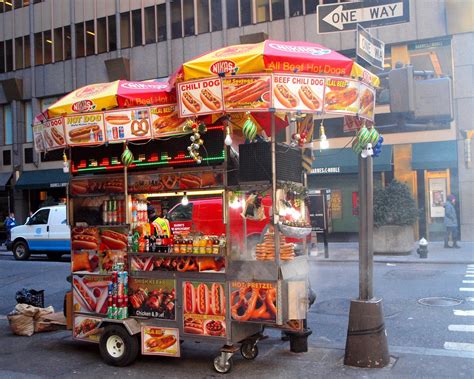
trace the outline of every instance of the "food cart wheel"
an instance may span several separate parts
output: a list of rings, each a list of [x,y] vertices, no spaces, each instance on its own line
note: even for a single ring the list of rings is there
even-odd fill
[[[244,342],[246,343],[242,343],[240,350],[241,354],[244,358],[248,360],[252,360],[256,358],[257,357],[259,352],[258,347],[256,341],[255,343],[249,342]]]
[[[131,364],[137,357],[139,350],[139,343],[136,336],[131,336],[125,328],[125,327],[118,325],[107,325],[100,339],[100,352],[103,359],[109,365],[122,367]]]
[[[232,368],[233,363],[232,360],[232,353],[222,352],[221,353],[221,354],[214,359],[214,366],[215,370],[219,373],[229,373]]]

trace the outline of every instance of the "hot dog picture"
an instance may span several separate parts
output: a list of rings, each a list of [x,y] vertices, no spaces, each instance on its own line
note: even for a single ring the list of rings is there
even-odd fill
[[[359,113],[366,115],[371,115],[373,114],[374,102],[374,95],[372,91],[370,89],[366,88],[362,93],[360,97],[360,104],[361,112]]]
[[[110,282],[110,277],[88,276],[82,276],[74,275],[72,280],[73,288],[73,298],[74,310],[77,312],[96,313],[105,314],[107,310],[107,306],[108,286]]]
[[[286,108],[293,108],[297,106],[298,104],[298,100],[296,96],[290,90],[287,85],[283,84],[276,84],[274,88],[274,92],[275,96],[282,105]]]
[[[277,311],[276,304],[276,289],[273,283],[253,283],[237,282],[232,284],[231,297],[231,315],[233,320],[243,322],[249,321],[272,322],[270,323],[276,322]]]
[[[153,129],[155,134],[161,135],[167,132],[176,131],[176,129],[184,123],[183,119],[179,118],[177,110],[165,116],[158,116],[153,122]]]
[[[221,101],[208,89],[203,89],[200,93],[200,98],[204,105],[211,110],[219,110],[221,107]]]
[[[186,282],[182,285],[184,286],[183,291],[183,299],[184,313],[187,313],[192,314],[197,312],[196,299],[194,288],[193,284],[189,282]]]
[[[224,87],[224,97],[227,108],[243,108],[251,106],[254,107],[261,107],[268,106],[268,102],[261,100],[262,95],[270,90],[270,78],[249,78],[248,83],[242,84],[233,84],[241,82],[235,82],[234,79],[226,79]]]
[[[333,91],[326,93],[325,98],[325,106],[326,110],[343,110],[348,107],[356,101],[358,97],[358,89],[353,87],[349,87],[342,89]]]
[[[218,283],[213,283],[211,287],[211,310],[212,314],[216,315],[225,316],[225,293],[222,284]]]
[[[182,93],[182,102],[188,110],[192,113],[196,113],[200,112],[201,108],[201,104],[197,98],[193,96],[190,92],[186,92]]]
[[[93,134],[97,133],[100,129],[100,126],[97,124],[93,124],[89,125],[78,127],[68,131],[69,139],[70,143],[83,143],[90,142],[90,138],[91,130]]]
[[[301,100],[308,108],[312,110],[316,110],[321,106],[322,102],[314,92],[309,85],[302,85],[299,90],[298,94]]]
[[[202,184],[200,175],[188,174],[182,174],[179,179],[179,186],[181,189],[200,188]]]
[[[100,240],[102,245],[104,246],[106,250],[118,250],[123,251],[127,250],[127,235],[118,232],[113,230],[101,230]]]
[[[125,125],[129,123],[131,121],[128,115],[124,114],[113,114],[115,115],[110,114],[105,117],[106,122],[113,125]]]
[[[54,140],[52,138],[49,130],[43,130],[43,137],[46,142],[47,146],[49,147],[53,147],[54,145]]]
[[[200,314],[210,314],[211,299],[210,298],[208,289],[206,285],[207,284],[202,283],[200,284],[199,284],[196,292],[195,293],[197,296],[197,312]]]
[[[50,129],[51,135],[56,144],[61,146],[65,144],[65,140],[63,134],[56,128],[54,127]]]
[[[164,328],[148,326],[142,326],[142,348],[143,354],[158,355],[165,355],[179,357],[180,353],[179,348],[179,333],[178,329],[172,328]]]

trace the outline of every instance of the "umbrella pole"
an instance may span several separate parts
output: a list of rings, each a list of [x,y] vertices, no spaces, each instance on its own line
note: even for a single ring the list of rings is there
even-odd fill
[[[275,257],[277,265],[281,264],[280,263],[280,244],[279,242],[280,238],[279,233],[278,224],[277,203],[276,205],[277,198],[276,194],[277,190],[277,181],[276,158],[276,142],[275,119],[275,114],[273,111],[271,114],[271,152],[272,174],[272,217],[272,223],[274,227],[274,235],[275,253]]]

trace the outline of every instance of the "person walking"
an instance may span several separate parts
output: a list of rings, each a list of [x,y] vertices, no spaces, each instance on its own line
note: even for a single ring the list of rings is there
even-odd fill
[[[444,224],[446,228],[446,231],[444,243],[444,248],[450,248],[449,243],[449,239],[450,235],[453,242],[453,248],[461,248],[457,243],[458,237],[458,223],[456,211],[455,206],[456,199],[454,195],[450,194],[447,198],[447,201],[444,206],[445,207],[445,211]]]
[[[5,226],[7,233],[7,240],[10,241],[11,237],[11,229],[17,225],[14,213],[12,211],[9,216],[5,219]]]

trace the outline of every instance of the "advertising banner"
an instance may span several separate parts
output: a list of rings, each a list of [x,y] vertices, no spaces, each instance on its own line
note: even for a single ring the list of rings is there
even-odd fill
[[[99,343],[101,335],[103,328],[99,327],[103,319],[99,318],[86,316],[79,315],[81,316],[75,316],[74,319],[73,337],[76,339],[85,341],[90,342]]]
[[[325,81],[325,77],[319,77],[299,75],[289,75],[273,74],[273,105],[276,110],[293,111],[298,110],[304,112],[322,112],[323,102]]]
[[[175,298],[176,300],[175,291],[176,281],[172,279],[152,279],[131,277],[129,280],[129,311],[131,316],[147,317],[151,317],[159,319],[175,320]]]
[[[356,115],[359,111],[359,81],[341,78],[330,77],[326,79],[326,87],[324,101],[324,111],[328,113]]]
[[[46,150],[42,132],[43,128],[43,124],[33,125],[33,138],[35,151],[38,153],[47,151]]]
[[[152,134],[150,126],[149,109],[147,108],[139,108],[135,109],[131,109],[116,111],[110,111],[105,114],[106,140],[111,143],[118,142],[122,142],[126,140],[131,140],[152,138]]]
[[[71,146],[92,145],[100,144],[105,142],[104,117],[104,113],[89,113],[91,114],[67,116],[64,116],[65,124],[66,143]]]
[[[64,136],[64,126],[62,117],[58,117],[44,122],[42,130],[43,140],[46,146],[45,146],[47,150],[53,150],[66,147],[66,142]]]
[[[187,281],[183,283],[183,327],[184,333],[205,336],[222,337],[226,336],[226,326],[225,322],[226,304],[225,292],[223,283],[213,282],[195,282]]]
[[[209,79],[197,80],[178,84],[178,96],[180,117],[189,117],[204,114],[218,113],[223,111],[222,93],[221,86],[221,80],[219,77]]]
[[[73,280],[73,306],[75,312],[88,313],[92,313],[106,315],[107,311],[108,285],[112,283],[110,274],[106,276],[90,275],[73,275],[72,282]]]
[[[271,75],[241,75],[237,77],[227,77],[222,79],[224,102],[224,107],[227,112],[254,111],[265,111],[271,108]]]
[[[360,100],[359,109],[360,109],[359,113],[359,117],[368,119],[372,121],[374,120],[374,116],[375,102],[376,94],[375,89],[372,88],[363,83],[360,83],[360,95],[359,102]]]
[[[231,316],[233,321],[248,322],[253,322],[276,323],[278,310],[277,307],[277,286],[276,282],[247,282],[233,281],[230,283],[231,309]]]
[[[184,125],[187,119],[179,118],[179,108],[177,104],[172,105],[158,106],[149,108],[150,112],[153,138],[158,139],[165,136],[179,135],[184,133]]]
[[[147,355],[158,355],[165,356],[180,357],[179,330],[176,328],[165,328],[150,326],[142,326],[141,331],[142,354]]]

